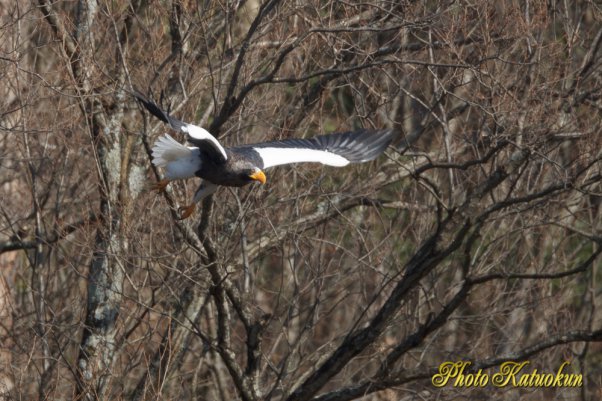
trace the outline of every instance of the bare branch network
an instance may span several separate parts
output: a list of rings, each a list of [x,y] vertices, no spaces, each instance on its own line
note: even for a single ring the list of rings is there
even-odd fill
[[[447,399],[596,400],[602,398],[602,292],[600,287],[602,240],[602,9],[592,1],[409,2],[261,1],[1,1],[0,88],[0,268],[0,391],[2,399],[77,400],[392,400]],[[165,173],[151,164],[153,142],[166,131],[182,142],[186,139],[146,114],[131,95],[135,87],[179,119],[201,124],[227,146],[367,128],[397,130],[404,135],[376,161],[338,169],[308,164],[268,169],[266,185],[217,190],[189,220],[179,220],[178,207],[190,200],[198,184],[196,179],[174,183],[161,195],[150,189]],[[443,362],[470,361],[470,371],[497,372],[506,361],[526,361],[540,372],[554,372],[567,361],[571,373],[583,375],[581,387],[435,386],[431,380]]]

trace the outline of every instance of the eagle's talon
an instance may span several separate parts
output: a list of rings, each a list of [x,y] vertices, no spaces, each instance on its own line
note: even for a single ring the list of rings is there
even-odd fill
[[[194,211],[195,211],[195,205],[194,203],[188,206],[179,207],[178,210],[178,214],[180,215],[179,220],[183,220],[191,216]]]
[[[170,181],[167,179],[163,179],[158,182],[153,184],[151,188],[159,193],[160,193],[164,192],[166,188]]]

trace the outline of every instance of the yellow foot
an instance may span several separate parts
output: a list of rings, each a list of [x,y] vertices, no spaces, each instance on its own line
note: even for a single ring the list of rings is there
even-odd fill
[[[170,182],[168,179],[164,179],[156,183],[152,184],[151,188],[156,191],[160,193],[165,191],[165,189],[169,183]]]
[[[194,203],[188,206],[182,207],[181,206],[178,210],[180,216],[179,220],[183,220],[189,217],[195,210],[196,205]]]

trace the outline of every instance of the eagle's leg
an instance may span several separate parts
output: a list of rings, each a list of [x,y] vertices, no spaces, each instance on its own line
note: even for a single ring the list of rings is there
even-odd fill
[[[195,211],[196,205],[199,202],[203,199],[212,194],[215,193],[218,187],[217,185],[207,181],[203,181],[196,191],[191,204],[187,206],[181,207],[179,209],[180,216],[180,220],[186,219]]]
[[[189,205],[184,207],[179,207],[178,211],[180,215],[179,220],[183,220],[189,217],[194,211],[196,207],[197,206],[193,203]]]
[[[163,179],[158,182],[153,184],[152,187],[152,189],[160,193],[164,192],[166,190],[165,189],[170,182],[171,181],[167,179]]]

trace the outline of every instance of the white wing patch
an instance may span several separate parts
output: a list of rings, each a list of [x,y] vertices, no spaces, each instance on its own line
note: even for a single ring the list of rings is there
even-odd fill
[[[181,144],[174,139],[170,135],[166,134],[156,141],[152,149],[153,164],[159,167],[165,168],[166,172],[166,176],[168,180],[182,179],[194,177],[196,172],[201,168],[201,161],[199,149],[195,147],[188,147]]]
[[[315,162],[331,166],[342,167],[351,163],[347,159],[334,153],[322,150],[295,148],[267,147],[252,148],[258,152],[264,163],[264,168],[287,164],[306,162]]]
[[[214,146],[223,156],[226,161],[227,159],[227,155],[225,150],[216,138],[203,128],[192,124],[186,123],[181,130],[187,133],[192,138],[197,140],[210,141]]]

